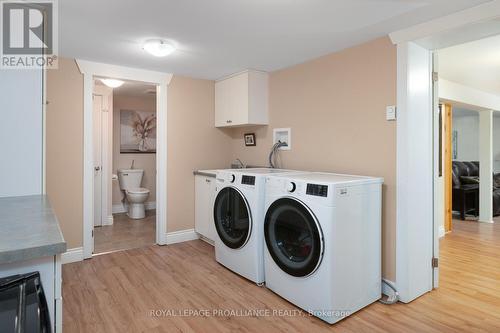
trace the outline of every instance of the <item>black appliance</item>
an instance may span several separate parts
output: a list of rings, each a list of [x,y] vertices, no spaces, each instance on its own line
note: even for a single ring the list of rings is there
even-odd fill
[[[39,272],[30,273],[0,278],[0,325],[2,333],[51,333],[51,326],[48,308]]]

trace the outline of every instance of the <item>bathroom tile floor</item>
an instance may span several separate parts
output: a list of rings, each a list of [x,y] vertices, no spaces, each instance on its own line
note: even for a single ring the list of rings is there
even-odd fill
[[[135,220],[129,218],[126,213],[118,214],[114,214],[114,221],[113,225],[94,228],[94,253],[97,254],[143,247],[155,244],[155,228],[156,210],[147,210],[145,219]]]

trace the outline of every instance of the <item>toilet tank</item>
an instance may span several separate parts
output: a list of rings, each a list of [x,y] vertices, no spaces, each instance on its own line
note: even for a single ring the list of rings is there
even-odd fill
[[[118,176],[120,187],[120,189],[124,190],[136,188],[140,188],[141,187],[141,183],[144,172],[144,170],[140,169],[119,169],[118,172]]]

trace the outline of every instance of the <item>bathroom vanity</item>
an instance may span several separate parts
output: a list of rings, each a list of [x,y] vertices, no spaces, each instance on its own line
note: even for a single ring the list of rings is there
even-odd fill
[[[50,205],[46,195],[34,195],[32,196],[8,197],[0,198],[0,278],[21,274],[29,273],[38,271],[46,299],[50,319],[50,323],[53,332],[62,332],[61,254],[66,251],[66,244],[62,235],[57,219]]]

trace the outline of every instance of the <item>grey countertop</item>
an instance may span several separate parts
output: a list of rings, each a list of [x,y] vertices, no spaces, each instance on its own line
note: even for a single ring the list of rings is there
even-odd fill
[[[209,177],[216,177],[216,170],[196,170],[192,173],[195,175],[199,175]]]
[[[192,173],[195,175],[199,175],[209,177],[214,177],[215,179],[217,170],[196,170]],[[270,167],[262,166],[257,166],[249,165],[242,169],[237,169],[239,170],[243,170],[249,168],[268,168]],[[228,170],[230,169],[228,168],[224,168]]]
[[[0,264],[10,263],[38,258],[48,256],[52,256],[66,251],[66,245],[56,217],[52,210],[47,196],[41,195],[35,195],[31,196],[9,197],[0,198]]]

